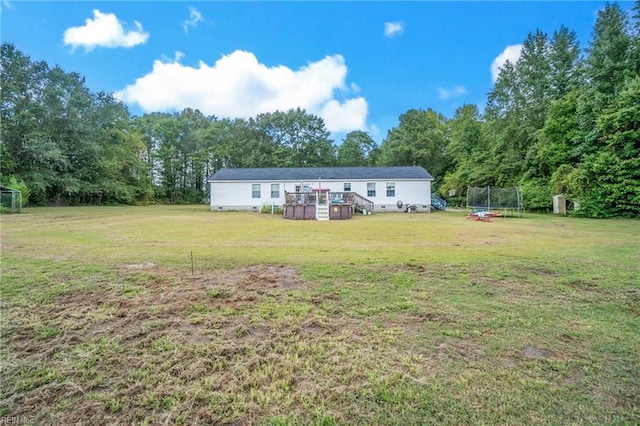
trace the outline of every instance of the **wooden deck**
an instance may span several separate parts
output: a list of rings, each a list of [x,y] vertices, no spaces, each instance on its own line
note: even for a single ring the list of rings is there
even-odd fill
[[[357,194],[350,192],[329,192],[321,194],[319,200],[317,192],[294,192],[292,193],[286,193],[285,202],[283,209],[283,216],[285,219],[302,220],[313,220],[317,218],[316,212],[318,204],[324,206],[328,207],[329,220],[344,220],[351,219],[355,212],[367,211],[370,212],[373,210],[373,203]]]
[[[285,204],[283,210],[283,217],[286,219],[301,220],[316,220],[316,204],[297,204]],[[349,204],[328,204],[329,218],[331,220],[342,220],[351,219],[353,215],[353,205]]]

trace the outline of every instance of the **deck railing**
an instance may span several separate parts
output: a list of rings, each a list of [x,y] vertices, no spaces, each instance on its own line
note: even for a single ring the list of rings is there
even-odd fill
[[[365,210],[368,212],[373,212],[374,204],[373,202],[363,197],[357,193],[353,192],[329,192],[329,201],[334,204],[351,204],[357,208],[355,209]]]
[[[317,195],[313,192],[287,192],[285,198],[285,204],[316,204]]]

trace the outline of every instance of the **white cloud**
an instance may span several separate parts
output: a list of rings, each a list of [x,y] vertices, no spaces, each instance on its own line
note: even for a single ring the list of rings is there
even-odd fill
[[[283,66],[269,67],[258,62],[257,58],[250,52],[238,50],[221,58],[211,67],[202,61],[195,68],[178,63],[179,56],[172,62],[155,61],[151,72],[139,78],[135,82],[116,93],[117,97],[126,103],[139,105],[144,112],[181,110],[187,107],[198,108],[203,114],[235,118],[249,118],[261,113],[286,110],[299,107],[324,119],[328,130],[334,132],[364,129],[368,108],[366,100],[362,97],[350,98],[340,101],[334,97],[336,90],[345,95],[351,93],[345,82],[347,67],[343,57],[339,55],[329,56],[295,70]]]
[[[467,89],[463,86],[458,85],[450,89],[439,87],[436,88],[440,100],[448,100],[456,98],[461,96],[467,93]]]
[[[400,22],[386,22],[384,25],[384,35],[387,37],[394,37],[394,36],[402,34],[404,31],[404,24]]]
[[[496,82],[498,78],[501,69],[507,61],[508,61],[514,64],[519,60],[520,54],[523,47],[521,43],[516,45],[511,45],[506,47],[503,52],[498,55],[494,60],[491,65],[491,70],[492,78],[493,82]]]
[[[134,21],[135,30],[125,31],[122,24],[118,19],[115,14],[107,13],[103,13],[96,9],[93,11],[94,19],[87,18],[84,26],[67,28],[64,33],[64,44],[71,45],[74,50],[78,47],[84,47],[86,51],[90,51],[96,47],[104,47],[108,48],[125,47],[129,48],[146,42],[149,36],[143,29],[141,24],[137,21]]]
[[[327,101],[322,108],[319,114],[324,120],[328,130],[332,132],[346,132],[354,130],[361,130],[365,128],[368,105],[364,98],[358,97],[359,98],[349,99],[342,103],[334,99]]]
[[[183,21],[183,28],[186,34],[188,31],[189,27],[196,27],[199,22],[203,22],[204,20],[202,15],[200,11],[199,11],[193,7],[189,6],[189,9],[190,15],[188,20]]]

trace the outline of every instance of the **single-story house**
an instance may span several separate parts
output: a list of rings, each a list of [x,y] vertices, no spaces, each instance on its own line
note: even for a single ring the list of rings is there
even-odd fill
[[[421,166],[404,166],[400,167],[320,167],[298,168],[223,168],[208,179],[210,186],[210,206],[212,211],[225,210],[247,210],[260,211],[264,205],[282,207],[287,199],[287,194],[296,193],[310,193],[321,191],[331,197],[346,193],[354,193],[370,202],[375,212],[395,212],[408,210],[429,212],[431,208],[431,184],[433,177]]]

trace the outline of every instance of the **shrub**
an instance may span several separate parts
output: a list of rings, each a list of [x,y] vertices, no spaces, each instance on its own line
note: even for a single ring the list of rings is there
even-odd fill
[[[273,214],[283,214],[283,210],[282,206],[268,204],[264,203],[261,209],[261,213],[269,213],[269,214],[273,212]]]

